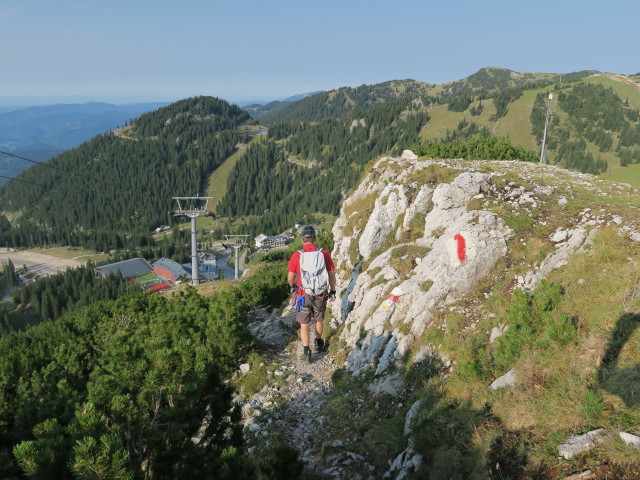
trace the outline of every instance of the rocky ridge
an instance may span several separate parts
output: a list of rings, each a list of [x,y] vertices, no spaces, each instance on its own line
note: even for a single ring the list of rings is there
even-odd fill
[[[338,332],[333,340],[346,357],[344,364],[324,352],[310,365],[300,361],[299,341],[292,343],[293,315],[265,314],[254,322],[254,333],[276,349],[273,362],[282,366],[274,375],[287,376],[287,387],[269,391],[269,387],[245,402],[245,416],[252,436],[266,435],[270,425],[277,426],[290,444],[297,446],[308,466],[327,478],[378,478],[367,458],[348,450],[349,438],[318,445],[314,432],[327,420],[318,414],[331,391],[331,374],[340,367],[355,376],[375,374],[368,388],[371,395],[385,394],[402,398],[404,385],[397,368],[408,360],[410,364],[437,363],[443,375],[457,366],[433,344],[423,341],[424,330],[438,325],[438,311],[456,309],[472,321],[463,328],[474,329],[476,319],[492,315],[481,302],[469,300],[485,282],[491,285],[493,277],[504,275],[503,263],[511,260],[514,248],[527,248],[527,242],[545,255],[527,263],[509,280],[509,289],[534,290],[541,279],[567,264],[571,255],[589,250],[596,231],[604,227],[613,228],[629,242],[640,242],[639,226],[617,208],[583,208],[572,215],[574,196],[579,189],[605,201],[609,195],[638,193],[628,185],[600,181],[589,175],[572,172],[552,166],[514,162],[469,162],[461,160],[424,160],[407,150],[401,158],[385,157],[379,160],[355,192],[345,200],[333,230],[335,246],[332,254],[337,267],[338,298],[331,308],[331,326]],[[421,456],[415,452],[411,439],[411,427],[420,404],[416,401],[406,413],[404,429],[407,445],[395,458],[389,458],[384,478],[405,479],[420,468]],[[519,224],[536,221],[541,230],[552,232],[535,241],[522,235]],[[519,382],[513,370],[488,388],[507,388]],[[492,342],[509,328],[499,324],[490,335]],[[560,220],[540,214],[553,209],[565,212]]]
[[[432,353],[428,345],[415,348],[416,341],[433,319],[433,311],[459,301],[491,274],[498,261],[507,255],[509,242],[518,242],[526,246],[527,238],[516,238],[516,233],[496,214],[486,208],[499,202],[505,205],[513,216],[530,217],[543,203],[566,206],[573,187],[582,186],[605,198],[611,189],[630,191],[631,186],[597,181],[592,176],[567,171],[557,167],[519,162],[478,162],[419,160],[412,152],[406,151],[402,158],[382,157],[352,196],[346,200],[333,230],[335,241],[334,259],[338,268],[338,285],[346,285],[332,313],[338,324],[345,324],[341,336],[350,351],[346,367],[355,374],[372,369],[381,375],[413,349],[413,361],[422,361]],[[560,226],[548,239],[554,250],[524,274],[514,278],[513,288],[531,290],[550,272],[565,265],[571,254],[586,248],[598,228],[609,225],[617,226],[631,241],[639,241],[638,226],[624,221],[620,215],[604,211],[596,212],[585,209],[567,225]],[[417,184],[413,179],[417,173],[433,167],[453,169],[453,181],[435,185]],[[350,210],[350,206],[375,193],[375,201],[363,230],[350,229],[350,218],[364,213]],[[407,246],[424,248],[425,253],[413,256],[409,253],[400,258],[412,268],[403,275],[392,267],[394,251]],[[419,237],[409,243],[385,242],[390,236],[400,240],[414,217],[424,214]],[[514,174],[531,186],[520,185],[508,179],[500,185],[495,181]],[[541,183],[545,177],[558,179],[553,186]],[[358,256],[353,256],[353,245],[357,242]],[[488,168],[495,169],[490,173],[481,173]]]

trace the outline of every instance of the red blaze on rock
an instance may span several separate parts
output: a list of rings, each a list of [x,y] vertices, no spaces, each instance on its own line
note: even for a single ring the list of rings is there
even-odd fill
[[[457,242],[457,254],[460,261],[463,262],[466,260],[466,242],[464,238],[459,234],[455,234],[454,238]]]

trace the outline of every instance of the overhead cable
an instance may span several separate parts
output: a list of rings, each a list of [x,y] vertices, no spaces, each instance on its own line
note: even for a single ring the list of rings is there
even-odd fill
[[[45,188],[59,190],[69,193],[73,192],[76,193],[83,194],[83,193],[91,195],[91,192],[85,191],[86,192],[81,192],[76,190],[72,190],[64,189],[59,187],[49,186],[33,182],[12,177],[5,176],[0,174],[0,178],[4,178],[6,179],[20,182],[34,185],[39,186]]]
[[[94,178],[74,172],[56,166],[49,163],[42,162],[33,160],[25,157],[8,152],[0,150],[0,154],[2,154],[23,160],[36,164],[40,165],[54,169],[70,174],[78,176],[93,181],[97,181],[114,186],[119,186],[112,183],[98,178]]]

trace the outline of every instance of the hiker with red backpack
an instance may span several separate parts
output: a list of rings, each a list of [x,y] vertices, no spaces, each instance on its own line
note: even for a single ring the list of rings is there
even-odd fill
[[[328,251],[317,247],[314,243],[316,239],[315,229],[311,226],[305,226],[301,231],[301,236],[303,243],[302,249],[293,253],[288,264],[288,281],[296,307],[296,320],[300,325],[300,334],[304,350],[303,356],[311,363],[309,324],[311,320],[315,321],[315,338],[316,352],[323,352],[326,344],[322,338],[324,314],[326,309],[327,301],[335,299],[336,291],[335,267]]]

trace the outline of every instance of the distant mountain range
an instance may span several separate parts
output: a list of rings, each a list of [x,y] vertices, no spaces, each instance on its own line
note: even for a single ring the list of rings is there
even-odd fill
[[[127,105],[117,105],[99,102],[91,102],[82,104],[61,104],[45,106],[14,108],[5,107],[0,110],[0,150],[8,152],[34,160],[41,161],[51,158],[64,151],[77,146],[99,134],[124,126],[128,121],[145,113],[167,105],[166,102],[143,103]],[[14,176],[32,164],[11,156],[0,156],[0,175]],[[0,177],[0,185],[6,180]]]

